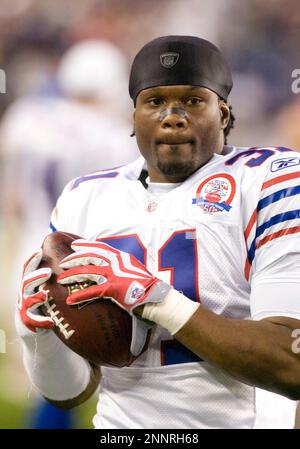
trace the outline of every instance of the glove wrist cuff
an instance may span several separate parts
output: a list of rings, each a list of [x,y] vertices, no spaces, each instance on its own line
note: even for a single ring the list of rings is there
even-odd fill
[[[163,301],[159,303],[146,303],[141,318],[154,322],[169,331],[171,335],[175,334],[182,328],[195,312],[199,308],[200,304],[191,300],[164,282],[163,284],[169,287],[168,292]],[[156,288],[162,285],[158,283],[158,286],[153,288],[151,293],[154,297]]]

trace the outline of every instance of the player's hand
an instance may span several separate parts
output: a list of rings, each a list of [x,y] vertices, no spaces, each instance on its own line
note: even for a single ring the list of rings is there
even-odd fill
[[[62,284],[70,284],[80,282],[91,281],[96,284],[73,293],[67,299],[67,303],[71,305],[90,301],[100,297],[108,297],[132,315],[132,328],[131,353],[136,356],[140,354],[144,346],[150,325],[136,317],[133,313],[134,309],[140,305],[150,302],[157,303],[162,301],[171,287],[153,276],[134,256],[116,249],[102,242],[88,241],[79,239],[73,242],[71,246],[75,253],[65,257],[59,265],[66,270],[58,276],[58,281]]]
[[[71,305],[86,302],[101,297],[109,297],[120,306],[132,315],[134,310],[137,306],[149,303],[158,303],[164,300],[171,287],[151,274],[144,265],[140,262],[132,255],[118,250],[102,242],[84,240],[80,239],[73,242],[71,247],[76,252],[64,258],[60,263],[60,267],[66,270],[58,276],[58,282],[62,284],[71,284],[80,282],[91,281],[96,284],[73,293],[67,297],[67,304]]]
[[[43,290],[37,291],[38,287],[45,283],[50,278],[52,273],[50,268],[38,268],[42,258],[42,250],[40,249],[31,256],[24,265],[23,273],[18,300],[18,308],[21,320],[23,323],[30,331],[35,332],[39,329],[51,329],[54,325],[50,317],[46,317],[39,312],[38,308],[46,302],[47,298],[47,292]]]

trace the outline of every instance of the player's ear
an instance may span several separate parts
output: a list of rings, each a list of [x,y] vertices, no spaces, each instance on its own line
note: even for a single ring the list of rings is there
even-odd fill
[[[221,122],[221,129],[225,129],[228,124],[230,117],[230,109],[228,105],[224,100],[220,99],[219,102],[219,107]]]
[[[129,136],[131,137],[135,136],[135,111],[134,109],[133,116],[133,130],[131,135]]]

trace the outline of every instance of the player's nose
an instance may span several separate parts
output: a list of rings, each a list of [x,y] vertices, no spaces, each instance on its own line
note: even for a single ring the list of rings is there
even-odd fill
[[[184,129],[188,127],[187,117],[187,113],[182,109],[176,108],[168,108],[170,109],[163,110],[160,115],[161,127],[164,129]]]

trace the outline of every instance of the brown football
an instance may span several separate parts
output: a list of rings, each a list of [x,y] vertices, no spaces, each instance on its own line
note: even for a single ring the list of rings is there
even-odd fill
[[[46,237],[42,245],[43,257],[40,267],[50,267],[54,273],[42,289],[49,290],[48,303],[42,306],[42,310],[45,315],[51,316],[55,324],[53,329],[56,335],[71,349],[86,359],[97,365],[108,365],[118,367],[129,366],[136,358],[131,354],[130,349],[132,330],[132,319],[130,315],[107,298],[98,299],[86,304],[69,306],[65,303],[70,288],[85,288],[87,283],[74,284],[68,287],[58,284],[55,277],[64,270],[59,267],[59,262],[66,256],[72,253],[71,245],[72,241],[82,237],[63,232],[54,232]]]

